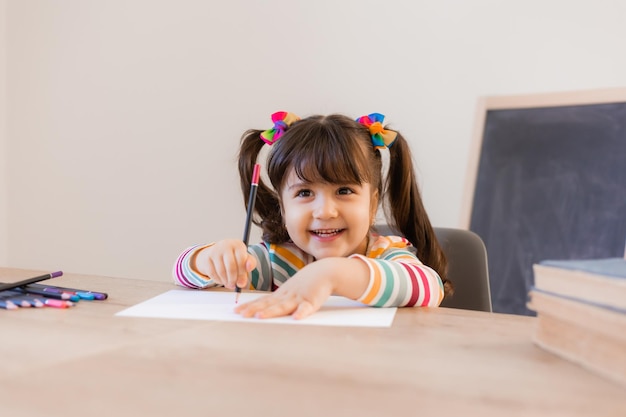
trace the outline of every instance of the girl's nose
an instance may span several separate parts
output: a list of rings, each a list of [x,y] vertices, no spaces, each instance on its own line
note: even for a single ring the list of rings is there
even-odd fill
[[[337,217],[338,213],[336,203],[332,197],[320,197],[316,199],[316,205],[313,211],[313,217],[320,219],[324,219]]]

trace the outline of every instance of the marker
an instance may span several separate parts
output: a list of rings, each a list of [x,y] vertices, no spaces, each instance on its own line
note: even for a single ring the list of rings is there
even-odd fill
[[[28,285],[30,286],[16,288],[15,290],[23,292],[25,294],[33,294],[42,296],[48,298],[73,301],[74,302],[78,302],[81,298],[77,295],[65,292],[56,292],[46,291],[36,288],[32,288],[32,285]]]
[[[68,301],[53,299],[46,299],[44,302],[45,305],[49,307],[60,308],[66,308],[71,307],[75,304],[70,301]]]
[[[63,275],[63,271],[52,272],[52,273],[39,276],[20,281],[14,283],[10,283],[0,284],[0,291],[8,290],[23,286],[34,283],[49,279],[58,277]]]
[[[250,192],[247,207],[246,221],[244,230],[243,241],[246,247],[248,246],[250,231],[255,203],[259,180],[260,172],[260,165],[255,163],[253,170]],[[241,292],[241,288],[235,285],[236,297],[235,303],[238,303]]]
[[[62,294],[67,294],[74,295],[83,300],[95,300],[96,296],[93,294],[89,292],[81,291],[73,291],[63,290]]]
[[[17,295],[22,295],[17,292],[13,290],[6,290],[0,292],[0,299],[8,299],[12,298]]]
[[[47,293],[65,294],[76,297],[80,299],[91,300],[95,300],[95,295],[89,292],[79,291],[71,291],[67,289],[60,289],[47,287],[43,291]]]
[[[32,288],[36,288],[45,291],[49,292],[66,293],[70,294],[77,295],[81,298],[86,299],[90,299],[103,300],[108,298],[108,294],[100,292],[91,291],[65,287],[54,286],[41,284],[32,284],[27,287],[28,291]]]

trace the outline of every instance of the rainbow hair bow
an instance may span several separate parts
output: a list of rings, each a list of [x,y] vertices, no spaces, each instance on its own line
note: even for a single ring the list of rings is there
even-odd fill
[[[273,144],[284,134],[286,130],[290,125],[296,121],[300,120],[300,117],[292,113],[283,111],[279,111],[272,114],[271,118],[274,124],[273,128],[266,130],[260,134],[261,139],[269,145]]]
[[[390,148],[397,138],[397,132],[384,129],[382,123],[384,119],[384,115],[377,113],[373,113],[368,115],[357,118],[356,121],[368,128],[372,138],[372,142],[375,148]]]

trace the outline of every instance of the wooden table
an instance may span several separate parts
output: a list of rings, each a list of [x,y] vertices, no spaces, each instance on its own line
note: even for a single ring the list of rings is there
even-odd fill
[[[0,417],[43,416],[356,416],[445,415],[455,416],[626,416],[626,395],[624,388],[539,349],[531,343],[535,318],[440,308],[400,309],[391,328],[352,328],[115,317],[117,312],[175,287],[169,283],[67,274],[55,280],[56,285],[77,287],[110,293],[107,301],[82,301],[72,309],[40,309],[0,310],[2,337],[0,348]],[[0,268],[0,281],[9,282],[37,275],[41,272]]]

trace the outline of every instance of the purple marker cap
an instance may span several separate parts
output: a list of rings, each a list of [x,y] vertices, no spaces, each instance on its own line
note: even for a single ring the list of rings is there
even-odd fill
[[[56,271],[58,272],[53,272],[50,274],[51,278],[55,278],[63,275],[63,272],[61,271]]]

